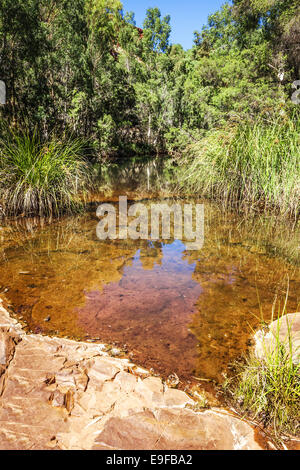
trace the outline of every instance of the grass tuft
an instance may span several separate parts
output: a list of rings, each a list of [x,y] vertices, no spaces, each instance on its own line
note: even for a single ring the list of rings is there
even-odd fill
[[[179,187],[184,192],[195,192],[208,197],[221,200],[228,205],[239,205],[244,203],[255,208],[264,209],[278,209],[281,214],[298,218],[300,210],[300,118],[298,115],[284,121],[281,117],[270,123],[259,120],[254,123],[243,123],[230,129],[215,131],[206,137],[197,142],[193,142],[187,149],[185,162],[178,175]]]
[[[0,140],[0,205],[4,215],[21,215],[57,216],[65,212],[71,213],[77,211],[81,204],[78,194],[84,190],[89,177],[88,166],[84,158],[85,145],[81,139],[68,139],[60,140],[54,137],[45,144],[40,141],[36,135],[30,136],[28,133],[10,135],[7,139]]]
[[[273,430],[276,437],[284,433],[299,436],[300,432],[300,364],[293,362],[294,348],[290,325],[288,329],[288,333],[283,344],[279,334],[282,317],[277,319],[277,324],[272,347],[264,341],[263,346],[264,353],[262,357],[258,357],[253,350],[246,358],[244,362],[235,364],[235,373],[234,377],[226,380],[223,386],[226,393],[241,412],[263,423],[263,425]]]

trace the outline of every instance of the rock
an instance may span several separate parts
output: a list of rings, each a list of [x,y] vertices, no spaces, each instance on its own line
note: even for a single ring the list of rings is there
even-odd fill
[[[139,369],[125,359],[111,357],[96,344],[75,342],[71,340],[24,333],[16,321],[0,306],[0,450],[50,449],[238,449],[264,449],[263,445],[257,442],[255,428],[233,415],[214,408],[204,412],[196,412],[192,409],[195,402],[184,392],[168,387],[157,377],[145,376],[144,369],[138,374]]]
[[[122,351],[120,349],[116,348],[112,348],[111,350],[110,348],[109,354],[114,357],[117,357],[121,355],[122,353]]]
[[[286,346],[287,351],[289,351],[289,342],[291,339],[292,347],[292,358],[294,364],[299,364],[300,358],[300,313],[294,313],[285,315],[271,323],[268,328],[268,331],[259,330],[254,336],[255,344],[255,353],[258,358],[264,358],[266,354],[274,350],[277,344],[276,340],[278,329],[279,328],[279,341]]]
[[[183,408],[187,405],[189,404],[190,405],[195,404],[193,400],[187,396],[187,394],[182,391],[173,389],[167,388],[164,394],[164,398],[166,406],[169,407],[176,407]]]
[[[151,392],[159,394],[163,393],[164,388],[161,380],[157,377],[148,377],[143,380],[143,383]]]
[[[261,450],[260,445],[255,441],[254,432],[246,423],[230,415],[214,411],[207,411],[198,413],[185,409],[176,410],[172,409],[160,409],[158,410],[148,410],[133,414],[124,418],[113,417],[108,420],[103,430],[97,437],[93,449],[111,449],[131,450],[135,449],[178,450]]]
[[[0,327],[0,397],[3,390],[5,375],[4,375],[10,363],[14,356],[16,345],[19,340],[18,335],[17,335],[7,327]]]
[[[167,379],[166,382],[168,386],[172,387],[176,387],[179,383],[180,381],[176,373],[171,374]]]

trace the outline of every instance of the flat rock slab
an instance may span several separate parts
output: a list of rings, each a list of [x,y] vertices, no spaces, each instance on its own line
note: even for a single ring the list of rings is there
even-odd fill
[[[188,409],[180,409],[160,408],[138,412],[122,418],[114,417],[109,419],[102,432],[98,435],[93,449],[104,449],[141,450],[145,449],[152,450],[160,449],[171,450],[221,450],[225,449],[236,450],[261,450],[260,446],[254,439],[253,429],[246,423],[228,414],[224,414],[220,411],[210,410],[196,413]]]
[[[169,388],[158,378],[152,376],[125,359],[112,358],[102,351],[101,345],[77,342],[65,339],[25,334],[19,326],[0,305],[0,449],[151,449],[260,449],[264,448],[255,440],[255,428],[224,410],[211,409],[201,412],[193,411],[194,401],[182,391]]]

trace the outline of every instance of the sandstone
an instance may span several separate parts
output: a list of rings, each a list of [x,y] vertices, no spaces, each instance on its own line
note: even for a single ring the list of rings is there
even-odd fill
[[[120,389],[127,393],[129,393],[133,392],[136,386],[137,380],[137,378],[133,375],[126,372],[122,371],[116,377],[114,381],[115,385],[117,385]]]
[[[299,364],[300,360],[300,313],[294,313],[292,314],[288,314],[283,316],[277,320],[273,321],[269,326],[267,331],[260,330],[254,335],[255,343],[255,353],[258,358],[262,358],[277,347],[277,336],[279,336],[279,341],[286,346],[287,351],[289,351],[289,345],[292,344],[292,359],[295,364]]]
[[[264,447],[256,441],[254,427],[231,414],[214,409],[199,413],[187,408],[195,403],[188,395],[163,383],[160,378],[151,376],[124,359],[111,357],[97,344],[75,342],[71,340],[24,333],[16,321],[10,318],[7,312],[0,305],[0,449],[185,449],[260,449]]]
[[[164,388],[161,380],[157,377],[147,377],[147,378],[143,380],[143,384],[152,392],[155,393],[162,393]]]
[[[211,411],[195,413],[190,410],[162,409],[160,410],[149,410],[133,414],[125,418],[113,417],[108,420],[102,432],[98,435],[93,449],[105,449],[109,448],[126,450],[137,449],[145,449],[154,450],[158,449],[177,450],[221,450],[225,449],[244,450],[258,450],[262,447],[255,441],[253,430],[244,422],[232,416]]]
[[[184,407],[188,404],[193,404],[194,402],[192,399],[187,396],[187,394],[179,390],[174,389],[170,389],[168,388],[165,393],[164,395],[165,403],[167,407]]]

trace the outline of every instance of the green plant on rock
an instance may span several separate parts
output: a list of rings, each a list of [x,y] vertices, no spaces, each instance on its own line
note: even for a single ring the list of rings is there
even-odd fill
[[[295,350],[291,330],[291,325],[288,325],[287,337],[284,341],[280,340],[280,324],[283,317],[277,319],[277,326],[274,332],[274,338],[271,348],[264,338],[263,347],[264,353],[262,357],[253,351],[247,356],[244,362],[235,365],[236,373],[233,378],[225,380],[224,387],[227,394],[241,412],[251,416],[261,422],[266,426],[273,429],[277,438],[283,433],[294,435],[299,435],[300,431],[300,364],[295,359]]]

